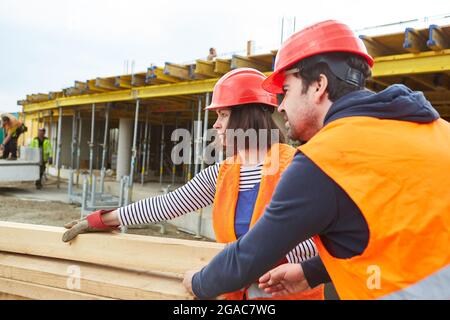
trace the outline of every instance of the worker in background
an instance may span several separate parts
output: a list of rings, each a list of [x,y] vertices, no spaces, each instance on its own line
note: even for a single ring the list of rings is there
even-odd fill
[[[41,153],[40,162],[40,175],[39,179],[35,183],[37,189],[42,189],[42,178],[46,168],[47,163],[52,164],[52,148],[49,139],[45,135],[45,128],[38,128],[38,136],[33,139],[29,147],[35,148],[39,148]]]
[[[378,93],[365,89],[365,81],[370,75],[373,62],[361,40],[346,25],[336,21],[325,21],[299,31],[284,42],[277,54],[274,71],[262,85],[267,91],[280,95],[279,111],[284,112],[290,138],[307,142],[299,147],[292,163],[285,171],[264,214],[249,232],[227,247],[199,272],[186,272],[184,285],[199,298],[208,299],[244,286],[260,277],[260,288],[274,295],[301,292],[331,279],[341,299],[450,299],[450,251],[448,247],[450,236],[450,124],[442,119],[421,92],[414,92],[404,85],[393,85]],[[319,250],[319,255],[299,264],[285,264],[272,269],[273,265],[298,243],[313,236]],[[321,268],[309,268],[307,264],[319,265],[320,260]]]
[[[212,61],[217,57],[217,53],[215,48],[211,47],[209,50],[209,56],[208,54],[207,59],[208,61]]]
[[[6,135],[0,147],[3,151],[2,159],[17,160],[17,141],[19,137],[22,133],[27,131],[26,126],[19,120],[14,116],[8,113],[2,113],[0,116],[2,120],[2,127],[5,131]]]
[[[261,86],[266,77],[256,69],[243,68],[231,71],[222,77],[214,87],[212,103],[207,109],[217,112],[217,119],[214,125],[222,145],[231,148],[231,155],[224,162],[213,165],[201,171],[185,185],[166,195],[145,199],[113,211],[100,210],[88,215],[85,220],[77,220],[65,226],[70,229],[63,235],[63,241],[68,242],[80,233],[100,229],[109,229],[128,225],[153,223],[175,218],[213,204],[213,224],[217,242],[230,243],[243,236],[256,222],[263,213],[284,170],[292,160],[295,149],[284,143],[284,137],[274,140],[270,134],[265,141],[258,133],[257,147],[253,148],[249,142],[246,146],[239,146],[232,134],[234,130],[242,129],[245,133],[248,129],[261,130],[280,130],[271,117],[277,105],[276,96],[263,90]],[[292,250],[279,258],[272,266],[286,262],[297,263],[314,257],[317,253],[314,243],[310,238],[292,246]],[[225,299],[267,299],[272,297],[258,288],[258,283],[249,283],[244,286],[225,292]],[[280,299],[324,299],[323,285],[318,287],[298,294],[281,296]],[[265,236],[275,241],[270,231]],[[266,250],[263,246],[259,250]],[[247,268],[254,267],[248,264]]]

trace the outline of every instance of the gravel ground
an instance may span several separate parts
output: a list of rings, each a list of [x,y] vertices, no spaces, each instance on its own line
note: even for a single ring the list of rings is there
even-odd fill
[[[61,198],[61,191],[57,192],[56,183],[53,181],[48,181],[43,190],[36,190],[33,183],[0,184],[0,221],[8,221],[33,224],[56,226],[62,227],[64,224],[80,217],[80,209],[78,206],[57,201],[50,201],[52,193],[55,193],[55,199]],[[165,223],[165,234],[160,234],[160,227],[156,225],[134,226],[128,228],[128,233],[161,237],[175,238],[192,240],[196,240],[193,235],[178,231],[176,227]],[[206,239],[200,239],[203,241],[210,241]]]

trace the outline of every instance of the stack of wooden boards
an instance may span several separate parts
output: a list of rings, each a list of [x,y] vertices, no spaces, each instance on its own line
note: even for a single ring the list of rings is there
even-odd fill
[[[206,242],[113,233],[95,233],[83,234],[67,244],[61,241],[65,228],[7,222],[0,222],[0,299],[17,299],[21,298],[32,299],[190,299],[194,298],[182,286],[182,278],[185,271],[202,268],[223,248],[222,244]]]

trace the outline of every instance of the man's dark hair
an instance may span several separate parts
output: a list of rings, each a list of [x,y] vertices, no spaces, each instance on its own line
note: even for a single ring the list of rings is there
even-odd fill
[[[298,74],[302,81],[303,88],[302,93],[306,93],[310,85],[314,82],[319,80],[320,74],[324,74],[327,77],[328,81],[327,91],[329,100],[333,102],[350,92],[360,90],[364,88],[366,79],[371,76],[371,70],[366,60],[362,56],[350,53],[340,52],[333,52],[331,53],[325,53],[307,58],[300,61],[296,66],[300,70]],[[360,73],[361,77],[361,81],[360,85],[354,85],[346,82],[338,78],[331,70],[327,63],[323,62],[316,63],[319,59],[325,60],[328,59],[345,61],[348,66]]]
[[[5,116],[2,116],[2,121],[5,122],[9,122],[10,121],[9,117]]]
[[[275,107],[263,104],[258,104],[249,104],[230,107],[231,113],[227,126],[227,130],[234,130],[241,129],[245,132],[249,129],[253,129],[257,132],[262,129],[267,129],[267,141],[265,141],[267,148],[269,148],[275,143],[285,143],[285,138],[283,133],[275,122],[272,117]],[[271,132],[272,129],[277,129],[279,133],[279,137],[278,141],[272,141]],[[234,143],[234,155],[237,155],[237,139],[235,136]],[[249,142],[247,137],[245,143],[245,148],[249,149]],[[263,141],[259,141],[259,134],[258,136],[258,149]]]

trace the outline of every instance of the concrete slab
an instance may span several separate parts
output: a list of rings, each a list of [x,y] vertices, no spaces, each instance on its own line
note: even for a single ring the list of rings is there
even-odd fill
[[[9,182],[32,181],[36,181],[39,177],[40,149],[25,147],[21,146],[20,151],[20,158],[16,160],[8,160],[0,159],[0,182]]]
[[[26,181],[34,181],[39,179],[39,164],[38,162],[23,160],[17,159],[19,160],[0,160],[0,182]]]

